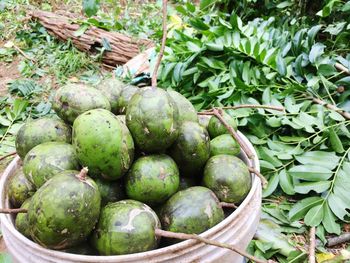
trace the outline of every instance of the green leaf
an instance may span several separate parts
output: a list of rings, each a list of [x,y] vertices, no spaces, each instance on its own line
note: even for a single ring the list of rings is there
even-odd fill
[[[289,212],[288,216],[291,221],[295,221],[300,219],[304,217],[309,210],[313,207],[322,203],[324,199],[320,197],[310,197],[303,199],[294,205]]]
[[[295,184],[295,186],[294,188],[296,193],[306,194],[310,192],[310,191],[314,191],[317,193],[322,193],[329,189],[330,185],[331,187],[331,182],[329,181],[320,181],[318,182],[306,182]]]
[[[343,153],[345,151],[344,149],[341,141],[337,134],[333,128],[330,128],[329,131],[329,136],[330,142],[334,151],[338,153]]]
[[[337,222],[336,224],[336,218],[333,213],[330,209],[328,205],[328,203],[326,203],[323,208],[324,210],[324,216],[322,222],[322,223],[324,227],[328,233],[333,233],[339,235],[341,232],[340,226]]]
[[[277,173],[275,173],[269,180],[267,188],[263,190],[263,192],[262,196],[265,197],[269,196],[270,195],[274,192],[278,185],[279,179],[279,174]]]
[[[320,204],[313,207],[309,210],[305,216],[304,221],[305,224],[309,226],[318,226],[321,222],[323,220],[324,214],[323,204]]]
[[[288,172],[293,176],[297,178],[309,181],[324,181],[329,179],[333,174],[333,172],[327,168],[314,165],[299,165],[292,167]]]
[[[329,118],[330,116],[333,120],[340,121],[344,121],[345,119],[342,115],[335,111],[331,111],[329,114]]]
[[[295,156],[295,157],[297,161],[303,164],[308,164],[316,166],[321,166],[329,169],[332,170],[337,166],[340,158],[334,153],[336,152],[316,151],[311,151],[301,154],[303,155]]]
[[[99,8],[99,0],[83,0],[83,10],[86,15],[90,17],[96,15],[97,12]]]
[[[278,71],[280,75],[285,76],[287,72],[287,69],[286,64],[281,54],[280,54],[276,56],[276,60],[277,70]]]
[[[82,24],[79,28],[79,29],[72,34],[77,37],[78,37],[84,34],[85,32],[89,27],[89,25],[87,24]]]
[[[308,43],[309,47],[310,47],[314,44],[315,38],[317,34],[320,30],[322,27],[322,25],[315,25],[317,26],[313,26],[308,32]]]
[[[280,186],[285,193],[289,195],[293,195],[295,194],[292,177],[287,173],[285,169],[283,169],[279,174],[279,182]]]
[[[313,45],[309,54],[309,59],[311,63],[315,63],[320,56],[324,53],[325,45],[320,43],[317,43]]]
[[[11,263],[13,262],[11,257],[10,254],[6,253],[0,253],[0,262],[3,263]]]
[[[200,3],[200,9],[203,10],[207,8],[212,5],[213,1],[211,0],[201,0]]]
[[[112,51],[112,48],[110,44],[108,39],[103,37],[102,40],[102,44],[103,48],[107,51]]]
[[[345,221],[344,218],[345,216],[349,216],[349,214],[346,209],[350,209],[350,204],[345,202],[345,200],[341,199],[339,196],[334,193],[331,193],[328,198],[328,203],[333,213],[340,219]]]
[[[204,31],[209,29],[209,26],[202,21],[201,19],[197,18],[193,18],[189,20],[189,22],[194,28],[199,30]]]
[[[194,52],[194,53],[199,52],[201,51],[201,47],[200,47],[196,44],[193,42],[188,41],[187,43],[186,41],[186,45],[189,51]]]

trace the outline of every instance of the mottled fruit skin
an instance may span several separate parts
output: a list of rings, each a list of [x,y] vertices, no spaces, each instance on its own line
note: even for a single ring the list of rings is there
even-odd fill
[[[246,196],[249,192],[251,188],[252,184],[252,180],[251,175],[246,165],[243,161],[236,157],[231,155],[217,155],[210,158],[205,166],[203,180],[203,185],[211,189],[217,196],[220,200],[224,202],[235,203],[240,203]]]
[[[140,201],[150,205],[156,205],[164,202],[178,190],[179,184],[179,171],[176,164],[172,158],[164,154],[159,155],[152,155],[141,157],[135,161],[125,179],[126,191],[128,197],[132,199]]]
[[[28,213],[18,213],[16,217],[15,224],[17,230],[26,237],[29,238],[30,238],[30,227],[28,217]],[[26,209],[28,209],[30,205],[31,199],[32,198],[28,198],[28,199],[24,201],[21,207],[21,208]]]
[[[92,237],[92,243],[101,255],[121,255],[147,251],[157,248],[160,239],[155,234],[155,229],[161,228],[160,222],[156,214],[150,207],[140,202],[133,200],[124,200],[115,203],[111,203],[102,209],[99,221]]]
[[[131,99],[134,94],[140,91],[140,88],[137,87],[132,85],[125,85],[122,90],[119,98],[117,103],[118,113],[121,114],[125,114],[128,106]]]
[[[227,129],[217,117],[213,116],[210,119],[208,126],[208,130],[209,134],[212,139],[220,135],[225,134],[229,134],[229,132]],[[223,111],[223,117],[226,122],[235,130],[237,130],[237,125],[236,120],[227,113]]]
[[[200,115],[199,114],[198,119],[199,124],[207,130],[208,130],[208,128],[211,117],[210,115]]]
[[[67,253],[73,254],[84,255],[98,255],[98,253],[95,249],[90,246],[88,242],[83,242],[83,243],[76,245],[76,246],[61,250],[60,251]]]
[[[80,115],[75,121],[73,125],[73,136],[72,143],[81,164],[88,167],[90,175],[97,178],[101,177],[107,180],[116,180],[122,177],[129,168],[133,160],[134,154],[134,144],[131,135],[126,126],[122,124],[115,115],[108,111],[103,109],[94,109]]]
[[[47,180],[51,178],[56,174],[62,171],[67,170],[79,169],[79,163],[76,154],[72,145],[66,143],[54,142],[47,142],[39,145],[30,150],[26,156],[23,163],[23,170],[25,175],[30,182],[33,183],[36,189],[40,188]]]
[[[179,114],[179,125],[186,121],[198,122],[197,112],[194,107],[188,99],[181,94],[177,92],[172,90],[167,91],[177,106]]]
[[[176,105],[167,92],[158,88],[147,87],[142,89],[132,97],[127,109],[126,116],[126,122],[136,144],[141,151],[146,152],[159,152],[163,151],[172,145],[178,136],[178,110]]]
[[[94,109],[103,108],[101,109],[111,110],[110,104],[106,96],[99,90],[92,87],[87,86],[80,84],[68,84],[58,89],[55,94],[53,101],[53,108],[59,117],[67,123],[72,124],[77,117],[81,114],[89,110]]]
[[[117,79],[113,78],[109,78],[104,80],[96,87],[105,95],[109,102],[111,107],[111,110],[114,114],[118,114],[118,101],[121,95],[121,93],[125,84],[121,81]]]
[[[210,156],[213,156],[223,154],[231,155],[236,156],[240,153],[240,146],[236,140],[229,134],[224,134],[219,136],[218,136],[211,140],[210,143]]]
[[[19,130],[16,137],[16,151],[20,158],[24,159],[25,155],[33,148],[38,145],[47,142],[62,142],[71,143],[71,128],[56,116],[54,117],[43,117],[38,119],[27,121]]]
[[[31,236],[34,241],[45,247],[55,249],[63,249],[72,247],[87,239],[88,236],[99,219],[101,197],[96,183],[88,177],[84,180],[77,178],[79,172],[70,170],[58,174],[44,184],[33,196],[28,210],[28,214]]]
[[[217,224],[224,219],[224,214],[223,210],[219,204],[219,201],[215,195],[210,189],[200,186],[195,186],[178,192],[171,197],[165,204],[162,209],[160,219],[164,230],[175,232],[179,232],[193,234],[199,234],[207,230]]]
[[[26,200],[30,197],[35,193],[35,188],[33,184],[27,179],[23,172],[22,168],[21,168],[16,171],[16,172],[11,178],[8,184],[8,194],[11,204],[16,208],[20,207],[23,203]]]
[[[99,189],[99,191],[101,195],[101,205],[102,207],[109,203],[119,201],[123,199],[125,199],[126,196],[124,188],[123,182],[119,181],[112,182],[97,178],[96,177],[95,182]]]
[[[169,151],[170,156],[174,159],[178,166],[180,170],[181,175],[187,176],[194,177],[198,175],[208,159],[210,155],[210,139],[208,133],[205,128],[194,122],[185,122],[180,126],[178,138]]]

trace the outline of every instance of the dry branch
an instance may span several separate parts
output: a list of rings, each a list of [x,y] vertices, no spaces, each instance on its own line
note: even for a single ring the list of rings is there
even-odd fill
[[[335,68],[339,71],[347,74],[350,75],[350,70],[341,64],[339,63],[335,63]]]
[[[327,242],[327,246],[330,247],[338,245],[343,243],[348,242],[350,241],[350,233],[344,233],[339,236],[333,237],[328,239]]]
[[[311,227],[310,231],[310,235],[309,240],[310,238],[309,251],[309,263],[316,263],[315,252],[316,240],[315,233],[316,231],[315,227]]]
[[[10,153],[6,155],[0,157],[0,161],[1,161],[11,156],[16,155],[17,152],[13,152],[11,153]]]
[[[307,98],[312,100],[313,102],[323,106],[331,110],[333,110],[337,112],[343,116],[345,118],[350,120],[350,113],[347,112],[343,110],[332,104],[327,103],[324,101],[320,99],[312,97],[307,97]]]
[[[80,28],[79,24],[73,22],[71,18],[50,12],[42,11],[32,11],[28,13],[32,18],[37,19],[47,30],[50,34],[64,41],[71,40],[75,47],[82,51],[92,54],[96,54],[99,52],[97,48],[103,48],[103,39],[107,40],[111,48],[111,51],[105,51],[102,57],[102,61],[106,64],[113,66],[124,64],[144,50],[155,45],[152,41],[145,39],[135,39],[120,33],[107,31],[91,25],[81,36],[75,36],[75,32]]]
[[[28,211],[27,209],[21,208],[16,209],[12,209],[2,208],[4,209],[0,209],[0,215],[1,213],[6,214],[12,214],[23,213],[27,213]]]

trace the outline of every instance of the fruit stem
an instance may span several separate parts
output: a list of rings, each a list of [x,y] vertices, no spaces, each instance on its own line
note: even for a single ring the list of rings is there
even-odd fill
[[[156,88],[157,86],[157,81],[158,71],[164,52],[166,43],[167,33],[167,0],[163,0],[162,6],[163,18],[162,25],[162,29],[163,33],[161,46],[158,58],[157,57],[157,61],[153,71],[151,84],[152,88]]]
[[[239,207],[233,203],[220,202],[219,205],[224,208],[232,208],[236,209]]]
[[[83,167],[79,173],[80,174],[76,175],[79,180],[84,181],[85,181],[88,173],[88,169],[87,167]]]
[[[248,168],[251,173],[253,173],[261,179],[261,183],[262,183],[264,190],[267,186],[268,182],[264,176],[258,171],[255,168],[249,167]]]
[[[254,262],[261,263],[271,263],[275,261],[270,260],[268,261],[260,259],[257,258],[249,254],[245,251],[230,244],[218,242],[210,239],[205,238],[195,234],[178,233],[167,231],[166,231],[159,229],[155,229],[155,235],[163,237],[172,238],[184,240],[192,239],[197,240],[203,243],[214,246],[228,249],[233,251],[249,259]]]
[[[28,211],[27,209],[21,208],[14,209],[2,208],[1,210],[0,208],[0,213],[5,214],[12,214],[23,213],[27,213]]]

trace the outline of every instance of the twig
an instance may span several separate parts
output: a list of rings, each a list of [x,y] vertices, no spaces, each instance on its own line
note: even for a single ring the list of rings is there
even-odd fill
[[[339,71],[347,74],[350,75],[350,70],[341,64],[339,63],[335,63],[335,68]]]
[[[284,107],[268,105],[260,105],[246,104],[242,104],[240,105],[235,106],[231,106],[219,107],[222,109],[234,109],[232,110],[243,108],[256,108],[269,109],[279,111],[285,112],[285,108]]]
[[[220,202],[219,204],[221,207],[228,208],[232,208],[236,209],[239,207],[237,206],[233,203]]]
[[[309,252],[309,263],[316,263],[315,254],[315,248],[316,244],[315,235],[315,231],[316,231],[315,227],[311,227],[310,231],[310,235],[309,239],[310,237]]]
[[[197,115],[214,115],[212,112],[208,111],[205,111],[201,112],[197,112]]]
[[[307,98],[312,100],[313,102],[323,106],[331,110],[333,110],[337,112],[343,116],[345,118],[350,120],[350,113],[347,112],[343,110],[332,104],[326,103],[326,102],[322,100],[317,98],[311,97],[306,96]]]
[[[192,234],[178,233],[166,231],[160,229],[156,229],[155,231],[155,235],[163,237],[179,239],[183,240],[194,239],[206,244],[228,249],[233,251],[249,259],[254,262],[261,263],[274,262],[272,261],[268,261],[260,259],[257,258],[249,254],[243,250],[236,247],[232,245],[224,243],[222,243],[208,239],[195,234]]]
[[[13,152],[11,153],[10,153],[6,155],[0,157],[0,161],[1,161],[9,157],[17,154],[17,152]]]
[[[160,50],[154,70],[152,75],[152,79],[151,83],[153,88],[157,87],[157,82],[158,70],[164,53],[166,41],[167,33],[167,0],[163,0],[162,8],[163,14],[163,23],[162,21],[163,29],[162,28],[163,32],[161,47]]]
[[[330,238],[327,241],[327,246],[330,247],[340,244],[350,241],[350,233],[346,233],[342,234],[342,235]]]
[[[252,167],[248,167],[249,171],[252,173],[253,173],[260,178],[264,189],[265,187],[266,189],[268,182],[264,176],[258,171],[254,168]]]
[[[27,209],[21,208],[16,209],[12,209],[2,208],[4,209],[0,209],[0,213],[5,214],[12,214],[23,213],[27,213],[28,211]]]
[[[36,61],[32,58],[30,57],[26,54],[24,54],[26,53],[19,48],[19,47],[14,44],[13,45],[13,46],[22,56],[31,61],[34,63],[36,63]]]
[[[83,167],[80,171],[79,174],[76,175],[77,178],[82,181],[85,181],[88,173],[88,169],[87,167]]]

